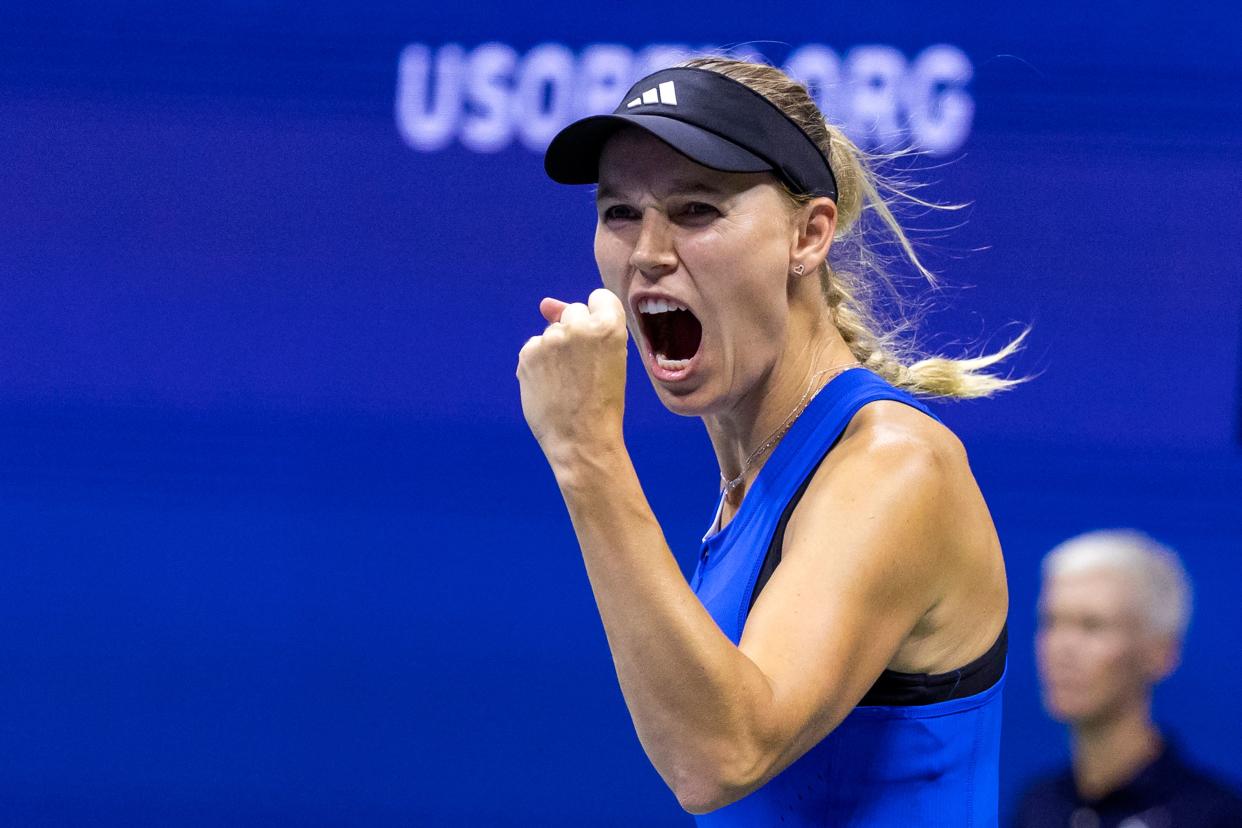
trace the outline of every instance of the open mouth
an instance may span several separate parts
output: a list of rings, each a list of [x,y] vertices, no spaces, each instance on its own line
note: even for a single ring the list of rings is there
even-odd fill
[[[687,307],[671,300],[644,298],[638,304],[639,317],[643,332],[656,364],[667,371],[677,372],[686,369],[698,351],[702,340],[702,324]]]

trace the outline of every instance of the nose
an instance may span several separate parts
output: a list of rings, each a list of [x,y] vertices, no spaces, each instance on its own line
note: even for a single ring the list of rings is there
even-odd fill
[[[630,264],[649,279],[656,279],[673,272],[677,269],[678,261],[674,247],[672,230],[668,217],[655,208],[649,208],[644,211],[638,238],[630,258]]]

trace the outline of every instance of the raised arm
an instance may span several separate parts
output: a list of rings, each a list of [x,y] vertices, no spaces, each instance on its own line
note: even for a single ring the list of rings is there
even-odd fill
[[[595,291],[588,306],[544,303],[552,325],[523,348],[518,370],[526,416],[556,475],[576,532],[624,694],[639,737],[651,761],[688,811],[705,812],[735,801],[762,785],[830,732],[858,702],[935,599],[943,576],[937,568],[942,467],[933,450],[899,439],[862,440],[834,451],[831,469],[822,467],[787,535],[783,561],[752,612],[740,647],[730,643],[686,584],[644,496],[621,437],[621,403],[624,387],[625,331],[621,303],[606,291]]]

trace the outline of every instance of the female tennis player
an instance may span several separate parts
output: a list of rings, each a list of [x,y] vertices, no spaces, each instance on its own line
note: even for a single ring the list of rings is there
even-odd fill
[[[555,474],[575,529],[629,710],[644,750],[683,806],[707,826],[979,826],[995,824],[1007,592],[1000,543],[961,444],[915,397],[987,396],[1016,382],[987,372],[1019,344],[975,359],[913,358],[908,336],[884,326],[872,300],[882,279],[861,228],[864,210],[877,217],[916,268],[929,277],[883,199],[863,154],[822,116],[804,88],[773,67],[702,57],[640,79],[613,113],[572,123],[552,141],[544,163],[551,178],[564,183],[598,183],[595,255],[604,286],[580,304],[545,298],[539,307],[549,326],[522,347],[517,368],[525,417]],[[721,498],[692,580],[686,583],[644,496],[621,435],[628,327],[659,399],[673,412],[703,419],[721,469]]]

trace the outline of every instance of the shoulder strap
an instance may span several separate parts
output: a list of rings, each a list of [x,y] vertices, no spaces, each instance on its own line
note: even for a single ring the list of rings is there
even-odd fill
[[[992,687],[1004,674],[1007,651],[1007,623],[989,651],[964,667],[942,674],[909,674],[885,670],[859,704],[865,706],[919,706],[970,696]],[[821,464],[838,441],[849,421],[860,408],[873,401],[888,399],[905,403],[938,420],[922,403],[876,377],[864,382],[864,392],[855,396],[845,410],[846,415],[831,434],[831,442],[803,470],[803,475],[796,489],[782,510],[756,578],[746,609],[747,615],[758,596],[781,562],[784,537],[788,522]]]
[[[869,371],[855,371],[852,386],[831,411],[825,411],[814,428],[823,449],[814,454],[802,452],[801,463],[790,461],[781,472],[800,475],[800,480],[783,509],[777,523],[762,565],[759,570],[747,607],[748,612],[780,562],[783,539],[788,522],[819,467],[838,441],[855,414],[865,405],[880,400],[891,400],[904,403],[939,421],[937,417],[922,403]]]

